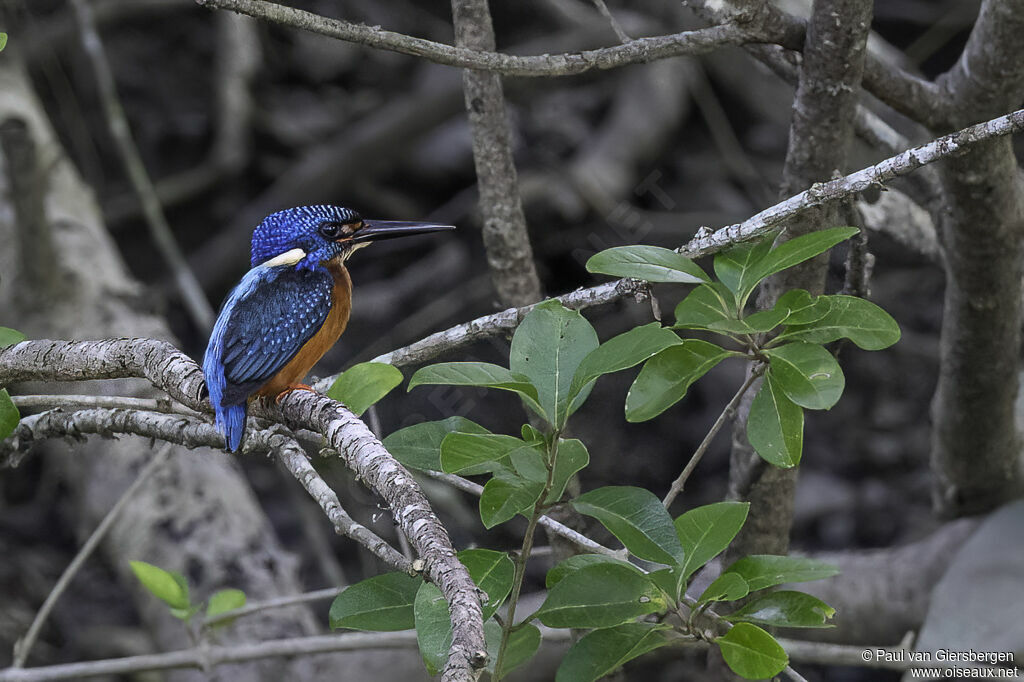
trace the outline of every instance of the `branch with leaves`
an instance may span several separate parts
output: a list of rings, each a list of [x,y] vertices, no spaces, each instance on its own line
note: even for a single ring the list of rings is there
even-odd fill
[[[762,211],[743,222],[723,227],[715,231],[703,230],[677,251],[690,258],[711,255],[736,244],[758,238],[782,226],[790,219],[812,208],[847,198],[872,188],[886,189],[885,183],[894,178],[905,176],[926,165],[963,153],[972,146],[987,140],[1017,133],[1024,129],[1024,108],[937,139],[835,180],[816,184],[806,190]],[[462,349],[477,341],[506,334],[514,330],[535,305],[511,308],[466,322],[426,337],[412,344],[378,356],[372,361],[402,366],[421,364],[450,351]],[[578,310],[597,305],[611,303],[632,296],[641,300],[646,298],[646,286],[642,279],[623,279],[571,292],[556,299],[568,308]],[[316,382],[317,390],[326,390],[338,377],[334,375]]]

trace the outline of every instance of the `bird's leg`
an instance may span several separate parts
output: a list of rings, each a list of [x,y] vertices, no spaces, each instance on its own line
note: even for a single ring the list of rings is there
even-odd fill
[[[312,392],[316,391],[310,386],[305,384],[297,383],[288,386],[275,397],[275,404],[279,404],[287,394],[297,390],[303,390]]]

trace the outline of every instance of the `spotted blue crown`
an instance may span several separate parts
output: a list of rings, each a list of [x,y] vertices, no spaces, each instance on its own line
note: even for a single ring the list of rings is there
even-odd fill
[[[321,261],[331,260],[342,248],[334,242],[323,239],[317,232],[318,227],[325,222],[352,223],[360,220],[360,215],[352,209],[330,205],[313,205],[287,209],[275,213],[264,219],[254,231],[251,242],[251,266],[254,267],[294,248],[301,248],[309,255],[298,265],[307,269],[317,269]]]

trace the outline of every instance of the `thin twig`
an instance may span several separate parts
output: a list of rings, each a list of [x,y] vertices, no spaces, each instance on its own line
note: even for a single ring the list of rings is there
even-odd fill
[[[270,599],[249,603],[242,607],[221,613],[211,617],[206,617],[201,624],[205,627],[209,627],[227,621],[264,611],[298,605],[328,599],[332,599],[340,593],[342,588],[331,587],[290,596]]]
[[[141,471],[134,481],[105,516],[76,554],[50,592],[34,618],[25,636],[15,644],[13,667],[23,668],[42,627],[55,605],[83,564],[96,548],[124,509],[150,477],[160,469],[167,460],[173,443],[168,442],[163,445]]]
[[[686,481],[692,473],[715,437],[728,419],[732,417],[743,396],[758,377],[764,373],[766,366],[762,364],[757,366],[751,371],[746,380],[723,410],[702,441],[677,479],[672,483],[671,487],[663,501],[664,508],[669,508],[676,497],[682,491]]]
[[[594,553],[617,557],[622,557],[624,550],[613,550],[589,538],[548,516],[542,515],[537,523],[547,530],[568,540],[584,551]],[[483,491],[483,486],[456,475],[433,471],[426,471],[425,474],[437,480],[442,481],[454,487],[479,497]]]
[[[625,44],[633,40],[626,32],[607,6],[604,0],[592,0],[600,14],[608,20],[613,30],[621,43]]]
[[[132,137],[130,127],[118,96],[112,71],[99,35],[92,9],[86,0],[71,0],[78,21],[83,47],[94,71],[107,122],[122,162],[141,204],[151,236],[157,248],[172,271],[184,304],[196,326],[205,334],[213,327],[214,312],[175,240],[171,229],[164,215],[151,180]]]

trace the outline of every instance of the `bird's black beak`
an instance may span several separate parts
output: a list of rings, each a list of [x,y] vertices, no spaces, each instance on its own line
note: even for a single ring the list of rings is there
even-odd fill
[[[454,230],[456,226],[431,223],[427,222],[374,220],[364,220],[362,225],[348,241],[355,243],[367,242],[421,234],[442,231]]]

